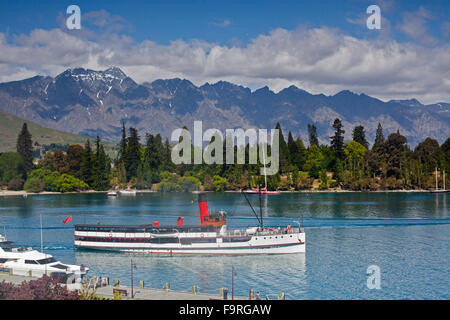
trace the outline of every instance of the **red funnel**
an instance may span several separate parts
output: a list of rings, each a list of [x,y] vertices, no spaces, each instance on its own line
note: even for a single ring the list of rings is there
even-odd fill
[[[208,216],[208,208],[207,204],[206,195],[205,193],[200,193],[198,196],[199,213],[200,217],[200,221],[201,225],[203,225],[205,220]]]

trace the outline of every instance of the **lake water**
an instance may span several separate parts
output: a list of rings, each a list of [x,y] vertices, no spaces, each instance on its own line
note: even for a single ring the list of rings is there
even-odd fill
[[[263,197],[262,205],[265,224],[276,227],[303,221],[306,232],[306,254],[243,256],[159,256],[79,250],[73,246],[73,223],[132,224],[148,224],[156,220],[163,224],[175,224],[177,216],[185,216],[185,224],[199,224],[197,196],[193,194],[139,194],[135,197],[121,197],[109,199],[103,194],[61,195],[44,195],[23,197],[0,197],[0,233],[6,232],[8,239],[21,246],[32,246],[40,251],[40,214],[43,222],[44,251],[67,263],[85,264],[92,269],[88,274],[120,279],[122,284],[130,284],[130,258],[137,264],[134,281],[144,280],[147,287],[162,288],[167,281],[173,290],[191,291],[191,285],[197,285],[201,292],[217,294],[222,287],[231,289],[231,268],[235,266],[235,295],[247,296],[250,288],[261,292],[261,296],[285,293],[287,299],[450,299],[450,194],[403,193],[316,193],[312,194],[286,194]],[[209,210],[217,211],[223,209],[228,213],[229,228],[257,225],[257,221],[243,196],[239,194],[208,194]],[[368,289],[367,284],[367,269],[371,264],[380,267],[380,289]],[[248,196],[255,208],[259,208],[258,196]],[[71,214],[73,221],[65,225],[61,221]]]

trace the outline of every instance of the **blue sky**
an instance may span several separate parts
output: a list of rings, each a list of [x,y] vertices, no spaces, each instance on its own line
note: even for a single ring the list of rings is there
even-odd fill
[[[344,89],[371,94],[383,99],[415,97],[424,102],[448,101],[450,89],[450,60],[449,56],[450,24],[450,0],[416,1],[366,0],[340,1],[333,0],[315,1],[224,1],[130,1],[80,0],[72,1],[2,0],[0,6],[0,82],[15,80],[38,74],[48,74],[53,76],[69,67],[81,67],[101,69],[115,64],[139,82],[150,81],[160,78],[180,77],[189,79],[196,84],[225,80],[255,88],[266,85],[276,91],[292,84],[314,93],[332,94]],[[66,8],[72,4],[79,5],[82,15],[82,32],[65,30]],[[373,3],[381,7],[382,30],[368,30],[366,26],[366,8]]]
[[[126,20],[128,34],[138,41],[149,39],[164,44],[177,39],[198,39],[225,44],[234,44],[237,39],[244,44],[258,35],[279,27],[289,29],[293,29],[300,25],[316,27],[326,26],[342,30],[351,35],[370,37],[375,33],[350,23],[348,20],[364,14],[367,7],[372,4],[377,4],[381,7],[382,15],[390,19],[391,23],[399,23],[404,12],[412,12],[424,5],[435,17],[428,25],[430,34],[438,38],[442,38],[441,22],[450,19],[450,2],[445,0],[419,1],[414,0],[390,2],[386,1],[363,0],[347,1],[328,0],[316,1],[292,1],[255,0],[243,1],[229,0],[153,1],[149,0],[111,1],[102,0],[90,1],[81,0],[71,1],[51,0],[53,1],[23,0],[9,1],[0,1],[0,31],[15,34],[26,33],[37,28],[48,29],[58,27],[57,17],[64,14],[67,7],[72,4],[78,5],[84,13],[94,11],[105,10],[114,15],[119,15]],[[394,30],[393,34],[396,39],[403,41],[407,40],[402,33]]]

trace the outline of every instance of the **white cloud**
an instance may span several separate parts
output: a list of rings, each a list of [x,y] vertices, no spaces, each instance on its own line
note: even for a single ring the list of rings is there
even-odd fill
[[[227,19],[224,20],[220,22],[211,22],[210,24],[217,27],[223,27],[221,28],[228,27],[231,23],[231,21]]]
[[[433,15],[428,10],[421,6],[417,11],[413,12],[407,12],[403,13],[403,18],[402,22],[399,26],[399,29],[403,32],[410,38],[428,46],[432,46],[437,44],[438,40],[430,34],[427,26],[427,22],[433,19]]]
[[[267,34],[261,34],[245,46],[235,47],[199,41],[176,40],[167,45],[161,45],[148,40],[137,43],[128,36],[118,34],[102,35],[94,39],[81,33],[66,32],[60,29],[32,31],[29,35],[22,35],[11,41],[7,41],[6,36],[0,33],[0,81],[18,80],[36,74],[48,73],[53,76],[70,67],[82,67],[94,69],[104,69],[113,65],[121,67],[130,76],[138,82],[152,81],[161,78],[184,77],[199,85],[224,80],[253,88],[268,85],[271,89],[278,91],[292,84],[313,93],[333,94],[344,89],[365,93],[385,100],[415,97],[426,103],[449,100],[450,84],[450,45],[444,44],[431,48],[409,43],[401,43],[384,37],[371,41],[348,36],[335,29],[302,27],[295,30],[276,29]]]

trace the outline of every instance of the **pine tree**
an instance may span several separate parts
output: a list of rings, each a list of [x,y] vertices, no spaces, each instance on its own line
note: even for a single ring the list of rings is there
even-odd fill
[[[302,140],[300,137],[298,137],[295,142],[297,146],[297,154],[293,161],[296,166],[297,166],[299,170],[302,170],[304,164],[305,164],[307,157],[307,149],[306,149]]]
[[[450,138],[446,138],[448,139],[440,146],[441,154],[441,158],[440,162],[443,170],[445,170],[447,173],[446,177],[448,177],[448,175],[450,175],[449,169],[450,171]]]
[[[163,144],[161,135],[158,133],[155,137],[154,141],[155,145],[156,155],[157,169],[160,170],[162,165],[164,152],[164,146]]]
[[[396,178],[400,178],[402,173],[402,167],[404,160],[404,156],[408,151],[407,141],[406,137],[402,136],[398,130],[397,133],[393,133],[389,135],[385,143],[382,144],[380,150],[387,164],[386,172],[387,176],[395,176]]]
[[[21,131],[18,136],[17,143],[16,145],[17,151],[21,156],[23,160],[24,164],[24,168],[26,172],[27,173],[32,172],[31,171],[33,167],[33,156],[32,137],[28,130],[27,125],[28,124],[24,123]]]
[[[83,155],[85,151],[83,147],[77,144],[78,145],[70,145],[67,150],[67,154],[66,159],[68,171],[69,174],[74,176],[79,179],[81,179],[81,164]]]
[[[376,133],[376,136],[373,147],[372,148],[373,151],[377,151],[384,142],[384,137],[382,129],[381,123],[379,123],[378,126]]]
[[[124,158],[124,162],[128,181],[130,181],[132,177],[137,177],[137,171],[141,161],[140,158],[141,156],[139,140],[137,129],[131,127],[129,130],[130,135],[127,139],[127,145],[125,154]]]
[[[294,164],[294,159],[296,159],[298,155],[298,149],[297,145],[294,140],[292,135],[291,131],[289,131],[288,138],[288,144],[287,144],[290,156],[290,164]]]
[[[99,136],[97,136],[96,141],[96,150],[94,166],[93,171],[93,183],[92,187],[96,190],[100,191],[109,189],[110,185],[109,175],[110,173],[110,165],[107,157],[105,153],[103,145],[101,143]]]
[[[282,131],[281,126],[278,122],[275,128],[279,130],[279,158],[280,170],[283,174],[286,170],[288,166],[290,161],[289,156],[289,150],[285,140]]]
[[[173,171],[175,170],[175,166],[173,162],[172,163],[171,152],[171,147],[168,139],[166,139],[164,143],[162,154],[162,162],[161,171]]]
[[[122,137],[119,146],[118,158],[119,162],[123,162],[126,153],[127,141],[125,125],[123,122],[122,131]]]
[[[341,160],[345,157],[344,146],[344,135],[345,131],[342,129],[343,127],[342,123],[340,119],[336,118],[333,124],[333,128],[335,129],[335,135],[331,137],[330,136],[331,142],[331,147],[335,154],[336,158],[341,159]]]
[[[308,131],[310,147],[313,145],[319,146],[319,143],[317,133],[317,129],[315,125],[313,123],[312,125],[308,124]]]
[[[94,171],[94,167],[92,149],[91,150],[90,140],[88,139],[85,145],[84,152],[81,163],[81,174],[82,180],[86,183],[91,187],[93,187],[94,177],[93,175]]]
[[[441,154],[441,150],[438,142],[435,139],[427,138],[425,140],[417,145],[414,152],[417,158],[423,169],[422,172],[430,173],[434,172],[435,168],[439,166]]]
[[[357,126],[356,126],[353,131],[353,141],[357,142],[364,146],[367,150],[369,147],[369,145],[366,139],[365,135],[365,131],[363,126],[361,125]]]
[[[144,153],[144,157],[142,167],[144,179],[147,184],[150,185],[153,183],[158,182],[159,178],[159,169],[161,166],[161,155],[162,157],[161,151],[157,149],[157,145],[156,138],[151,134],[147,134],[146,137],[147,141],[146,142],[146,148]]]

